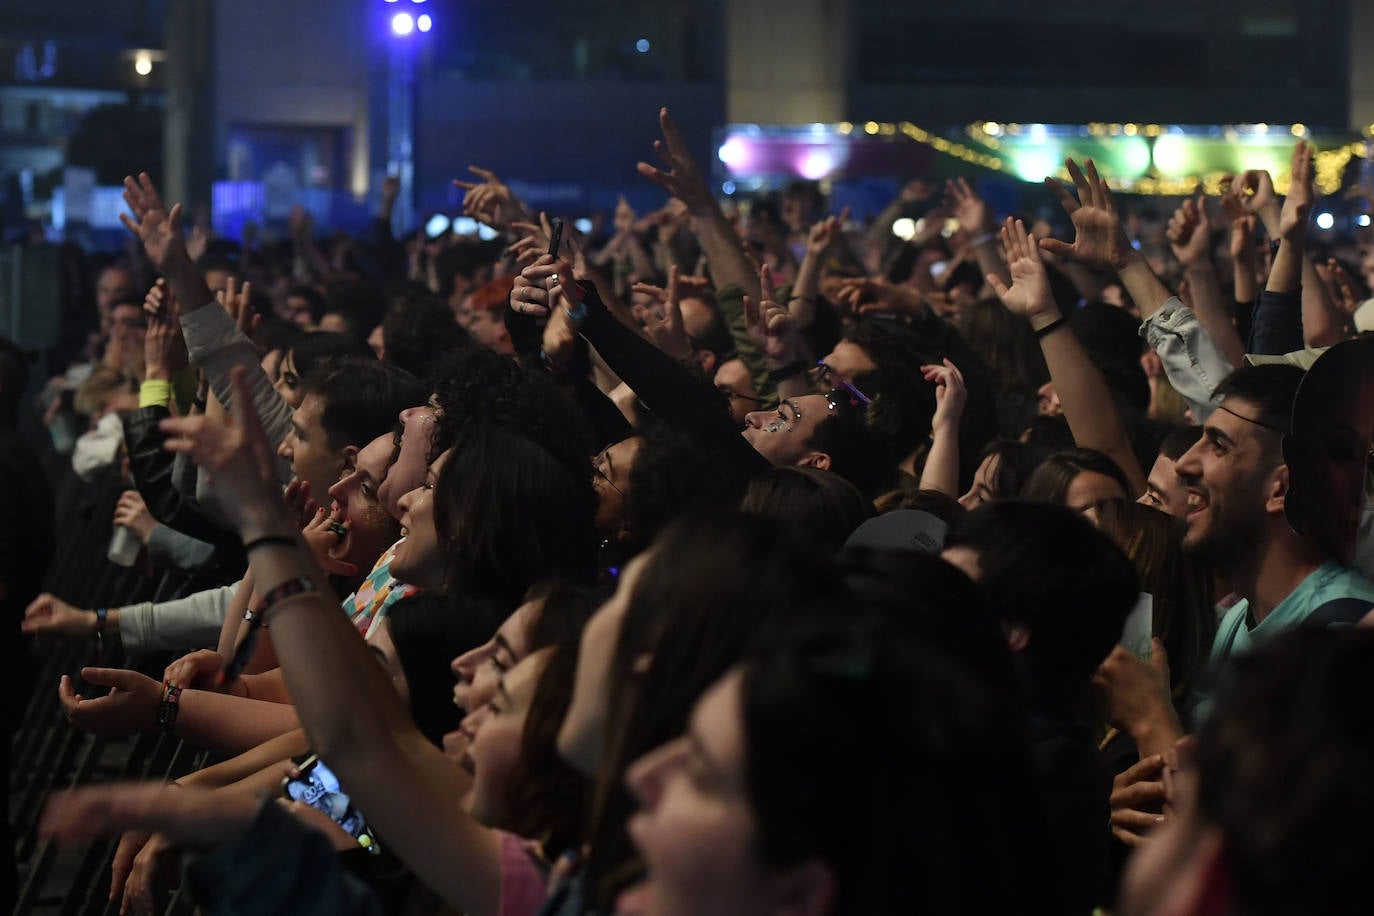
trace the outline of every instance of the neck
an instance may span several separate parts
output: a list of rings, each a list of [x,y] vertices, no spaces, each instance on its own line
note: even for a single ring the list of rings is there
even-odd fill
[[[1284,530],[1258,542],[1250,554],[1230,566],[1228,570],[1233,590],[1248,601],[1250,610],[1256,623],[1262,622],[1271,612],[1297,588],[1300,583],[1327,559],[1316,546],[1289,530],[1285,525]]]

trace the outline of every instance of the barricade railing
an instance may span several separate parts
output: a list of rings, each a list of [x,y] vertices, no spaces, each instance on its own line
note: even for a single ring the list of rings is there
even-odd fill
[[[45,913],[78,914],[119,913],[120,900],[108,901],[110,869],[118,838],[103,839],[79,849],[61,849],[38,836],[37,827],[47,797],[54,791],[93,782],[117,780],[161,780],[179,777],[204,765],[207,755],[161,732],[120,739],[103,739],[72,727],[64,717],[57,691],[59,677],[70,674],[85,697],[98,696],[104,689],[83,684],[78,677],[82,666],[95,663],[95,644],[89,640],[40,640],[35,650],[39,656],[38,674],[11,745],[10,811],[20,878],[15,914]],[[123,606],[145,600],[164,601],[180,597],[197,577],[176,571],[153,576],[138,566],[126,569],[110,563],[106,557],[114,508],[123,486],[113,475],[88,484],[71,475],[59,491],[57,520],[58,551],[44,579],[43,589],[80,608]],[[114,642],[102,662],[107,666],[132,668],[159,679],[170,657],[163,653],[126,656]],[[173,895],[166,911],[190,911],[178,895]]]

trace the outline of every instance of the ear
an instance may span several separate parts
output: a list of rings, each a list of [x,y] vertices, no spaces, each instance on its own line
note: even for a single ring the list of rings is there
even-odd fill
[[[1265,508],[1267,513],[1283,517],[1286,499],[1290,488],[1290,477],[1288,465],[1284,464],[1279,466],[1270,476],[1266,484],[1266,497]]]
[[[812,859],[798,866],[783,870],[769,880],[773,883],[769,893],[770,905],[767,912],[776,916],[824,916],[834,910],[837,894],[837,879],[831,867],[820,859]]]
[[[357,456],[360,450],[356,445],[348,445],[339,452],[339,471],[341,474],[344,468],[355,467]]]
[[[807,466],[816,468],[822,470],[831,470],[831,458],[828,454],[821,452],[812,452],[798,462],[798,466]]]

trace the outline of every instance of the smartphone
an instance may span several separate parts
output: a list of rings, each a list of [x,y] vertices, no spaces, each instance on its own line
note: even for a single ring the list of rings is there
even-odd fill
[[[554,218],[551,222],[551,236],[548,251],[548,255],[556,259],[558,256],[564,224],[561,218]]]
[[[292,800],[302,801],[327,814],[344,830],[358,840],[359,844],[375,855],[380,853],[380,846],[365,820],[353,804],[349,796],[342,791],[338,778],[317,756],[312,754],[299,764],[300,776],[284,778],[282,788],[283,796]]]

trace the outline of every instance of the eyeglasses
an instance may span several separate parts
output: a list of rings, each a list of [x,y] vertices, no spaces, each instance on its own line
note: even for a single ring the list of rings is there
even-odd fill
[[[819,361],[814,371],[814,382],[826,395],[831,404],[831,410],[836,409],[836,403],[832,397],[838,389],[846,393],[852,402],[867,405],[871,404],[871,399],[849,380],[822,361]]]
[[[766,403],[764,399],[751,395],[740,393],[735,391],[727,385],[717,385],[717,390],[731,400],[743,400],[758,405]]]
[[[608,450],[604,450],[591,459],[591,464],[594,475],[598,477],[619,494],[623,497],[623,491],[617,486],[613,482],[603,469],[603,466],[608,462],[607,455]]]

